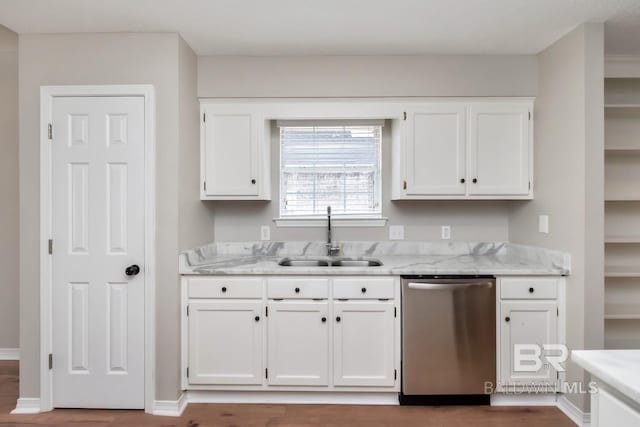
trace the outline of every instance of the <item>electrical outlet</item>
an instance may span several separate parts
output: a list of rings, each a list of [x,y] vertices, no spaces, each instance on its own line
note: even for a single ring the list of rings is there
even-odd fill
[[[544,233],[548,234],[549,232],[549,216],[547,215],[539,215],[538,222],[538,229],[540,233]]]
[[[267,225],[262,225],[260,229],[260,234],[261,240],[266,241],[270,240],[270,227]]]
[[[389,239],[392,240],[404,240],[404,226],[402,225],[392,225],[390,226],[389,227]]]
[[[441,238],[447,240],[451,239],[451,227],[447,225],[441,227]]]

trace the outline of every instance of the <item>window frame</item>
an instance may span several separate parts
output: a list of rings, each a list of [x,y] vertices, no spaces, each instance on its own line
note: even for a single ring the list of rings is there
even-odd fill
[[[283,215],[282,209],[283,205],[284,184],[283,179],[283,141],[281,135],[281,127],[326,127],[349,126],[375,126],[380,127],[380,138],[378,146],[378,161],[374,186],[374,196],[379,206],[378,212],[369,214],[364,213],[352,214],[332,214],[332,225],[338,227],[374,227],[385,226],[388,219],[383,216],[383,165],[382,152],[384,120],[327,120],[320,119],[316,120],[280,120],[276,122],[278,143],[278,154],[279,158],[278,171],[278,217],[273,219],[278,227],[326,227],[326,214],[306,215]]]

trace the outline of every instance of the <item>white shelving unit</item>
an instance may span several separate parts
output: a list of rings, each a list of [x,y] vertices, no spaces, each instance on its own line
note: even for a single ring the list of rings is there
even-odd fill
[[[630,79],[610,78],[605,80],[605,275],[605,347],[612,349],[640,348],[640,79]]]

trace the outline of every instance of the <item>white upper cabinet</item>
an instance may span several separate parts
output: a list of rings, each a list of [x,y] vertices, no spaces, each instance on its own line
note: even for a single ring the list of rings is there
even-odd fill
[[[469,106],[469,177],[471,181],[469,188],[469,194],[487,196],[499,195],[508,196],[517,196],[529,194],[530,178],[530,106],[522,103],[505,104],[487,103],[474,103]]]
[[[406,135],[408,141],[405,153],[406,175],[406,195],[423,195],[427,194],[438,195],[464,196],[466,191],[465,179],[466,175],[466,104],[438,103],[423,105],[407,112]]]
[[[396,121],[402,128],[392,133],[393,158],[392,199],[532,199],[532,161],[533,157],[532,126],[533,99],[506,100],[500,99],[483,99],[479,100],[453,102],[449,100],[438,100],[408,104],[405,119]]]
[[[232,104],[202,103],[201,108],[201,200],[266,200],[270,199],[269,166],[269,151],[268,124],[252,105]]]

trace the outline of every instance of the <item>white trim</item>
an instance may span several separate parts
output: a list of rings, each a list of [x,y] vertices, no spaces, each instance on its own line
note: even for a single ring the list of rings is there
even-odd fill
[[[243,391],[192,391],[187,391],[189,403],[237,403],[260,404],[333,404],[356,405],[399,405],[398,392],[324,392],[304,392],[262,391],[251,392]]]
[[[640,56],[636,55],[605,55],[605,78],[635,78],[640,77]]]
[[[41,412],[41,402],[39,398],[19,398],[16,404],[16,408],[9,413],[13,414],[36,414]]]
[[[384,227],[388,221],[388,217],[382,217],[380,218],[332,218],[332,227]],[[284,218],[274,218],[273,220],[277,227],[306,227],[323,228],[327,226],[327,218]]]
[[[85,86],[41,86],[40,91],[40,332],[40,408],[42,412],[52,410],[52,381],[51,372],[48,368],[48,356],[52,348],[51,289],[51,279],[52,269],[47,242],[51,235],[51,151],[48,139],[48,127],[52,114],[52,102],[54,97],[109,96],[143,96],[145,105],[145,284],[145,411],[149,413],[153,411],[155,388],[155,238],[156,231],[155,176],[155,91],[153,85],[89,85]]]
[[[490,398],[491,406],[556,406],[557,402],[556,393],[544,393],[534,394],[522,393],[518,394],[504,393],[491,394]]]
[[[153,402],[153,409],[152,414],[158,416],[169,416],[178,417],[182,415],[188,404],[187,394],[182,393],[178,399],[174,401],[162,400],[157,400]]]
[[[581,410],[572,402],[564,395],[559,395],[557,402],[557,407],[569,418],[577,425],[581,427],[585,427],[590,425],[591,421],[590,413],[586,413]]]
[[[0,348],[0,360],[9,361],[18,361],[19,359],[19,348]]]

